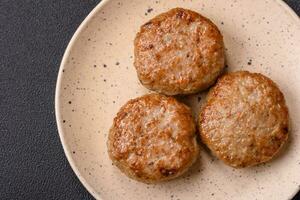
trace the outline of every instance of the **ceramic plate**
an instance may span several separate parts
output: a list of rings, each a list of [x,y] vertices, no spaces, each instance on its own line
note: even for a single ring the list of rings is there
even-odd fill
[[[300,185],[300,27],[299,18],[282,1],[274,0],[156,0],[149,1],[137,0],[104,0],[95,8],[78,29],[71,41],[65,53],[59,72],[56,94],[56,113],[59,132],[66,155],[74,171],[88,191],[97,199],[110,200],[138,200],[163,199],[176,200],[211,199],[260,199],[285,200],[293,197],[299,189]],[[214,157],[201,145],[201,155],[198,161],[187,174],[181,177],[171,181],[155,185],[148,185],[131,180],[121,173],[111,162],[108,156],[106,146],[107,135],[113,119],[120,107],[130,99],[150,92],[139,83],[133,64],[133,40],[140,26],[156,15],[175,7],[181,7],[194,10],[211,19],[220,29],[224,37],[226,52],[228,71],[245,70],[262,73],[270,77],[279,85],[285,96],[290,111],[291,125],[292,129],[288,145],[277,158],[272,161],[260,166],[236,170],[225,165]],[[186,97],[185,101],[197,111],[203,102],[198,102],[198,97],[205,98],[205,93]]]

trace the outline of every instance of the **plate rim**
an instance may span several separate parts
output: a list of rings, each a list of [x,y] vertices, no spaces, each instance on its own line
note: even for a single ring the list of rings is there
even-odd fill
[[[85,188],[94,198],[99,200],[103,200],[102,198],[95,190],[87,181],[81,174],[81,173],[75,163],[74,159],[72,158],[71,151],[68,146],[63,132],[61,115],[59,104],[60,104],[59,97],[61,93],[62,71],[67,62],[71,50],[78,38],[78,37],[82,32],[92,18],[107,2],[112,1],[110,0],[101,0],[84,19],[76,30],[68,44],[66,49],[63,55],[62,60],[59,67],[59,70],[56,83],[55,96],[55,110],[56,122],[59,136],[63,149],[65,155],[71,167],[77,178]]]
[[[56,83],[55,94],[55,113],[57,128],[60,140],[66,157],[73,171],[78,179],[88,192],[96,199],[100,200],[104,200],[98,192],[91,186],[78,169],[72,156],[71,151],[68,146],[66,141],[62,127],[62,120],[60,116],[61,111],[59,105],[60,104],[59,97],[61,93],[61,89],[62,73],[63,69],[67,62],[67,58],[69,57],[71,50],[78,38],[78,37],[96,13],[102,9],[108,2],[113,0],[101,0],[84,19],[76,30],[67,46],[67,47],[63,55],[62,60],[60,64]],[[272,0],[280,6],[292,17],[296,24],[300,27],[300,17],[296,13],[285,1],[281,0]],[[300,190],[298,187],[289,197],[291,200]]]

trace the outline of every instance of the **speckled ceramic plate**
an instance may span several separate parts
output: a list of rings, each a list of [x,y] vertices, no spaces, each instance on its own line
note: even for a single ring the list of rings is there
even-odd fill
[[[168,199],[172,200],[213,199],[263,199],[282,200],[291,198],[299,190],[300,184],[300,27],[299,18],[281,0],[153,0],[149,1],[137,0],[111,0],[100,3],[91,13],[82,24],[70,42],[63,59],[59,73],[56,94],[56,113],[59,132],[66,155],[74,171],[84,185],[92,195],[98,199],[109,200],[129,200]],[[272,78],[280,87],[285,95],[290,112],[292,130],[290,134],[289,143],[279,156],[271,162],[260,166],[237,170],[230,168],[215,158],[202,146],[201,156],[198,161],[187,174],[175,180],[155,185],[147,185],[129,179],[112,165],[106,150],[107,134],[113,119],[120,106],[130,99],[149,92],[139,82],[133,64],[133,40],[140,26],[155,15],[175,7],[182,7],[191,9],[201,13],[209,18],[217,24],[224,36],[226,51],[228,70],[231,71],[243,69],[262,73]],[[198,96],[204,97],[205,93],[187,97],[185,101],[197,111],[202,102],[198,102]]]

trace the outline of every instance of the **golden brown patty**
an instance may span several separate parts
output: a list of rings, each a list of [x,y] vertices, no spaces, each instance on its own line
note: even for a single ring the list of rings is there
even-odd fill
[[[237,168],[250,166],[265,162],[269,160],[276,154],[286,141],[288,137],[288,110],[285,104],[284,96],[273,81],[259,73],[252,73],[245,71],[239,71],[225,75],[219,79],[216,85],[210,91],[207,98],[207,103],[203,108],[199,117],[199,124],[202,141],[208,146],[215,155],[229,165]]]
[[[142,26],[135,39],[135,60],[134,64],[136,68],[139,79],[144,86],[150,89],[167,95],[186,94],[194,93],[207,88],[213,84],[217,77],[221,72],[224,66],[224,48],[222,35],[216,26],[208,19],[193,11],[180,8],[175,8],[154,18]]]
[[[198,153],[198,148],[195,136],[195,124],[189,108],[172,97],[167,97],[156,94],[150,94],[129,101],[121,108],[114,120],[113,125],[110,131],[107,144],[109,156],[118,168],[128,176],[137,180],[142,181],[147,183],[151,183],[174,178],[185,172],[192,164],[196,160]]]

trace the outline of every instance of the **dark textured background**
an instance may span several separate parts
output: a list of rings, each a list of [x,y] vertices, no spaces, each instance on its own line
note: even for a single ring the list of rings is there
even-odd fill
[[[60,62],[66,47],[76,29],[89,12],[98,4],[99,0],[0,0],[0,121],[0,199],[93,199],[80,183],[71,169],[65,157],[58,135],[55,121],[54,104],[55,85]],[[300,0],[285,0],[290,5],[300,16]],[[300,193],[297,198],[300,199]]]

